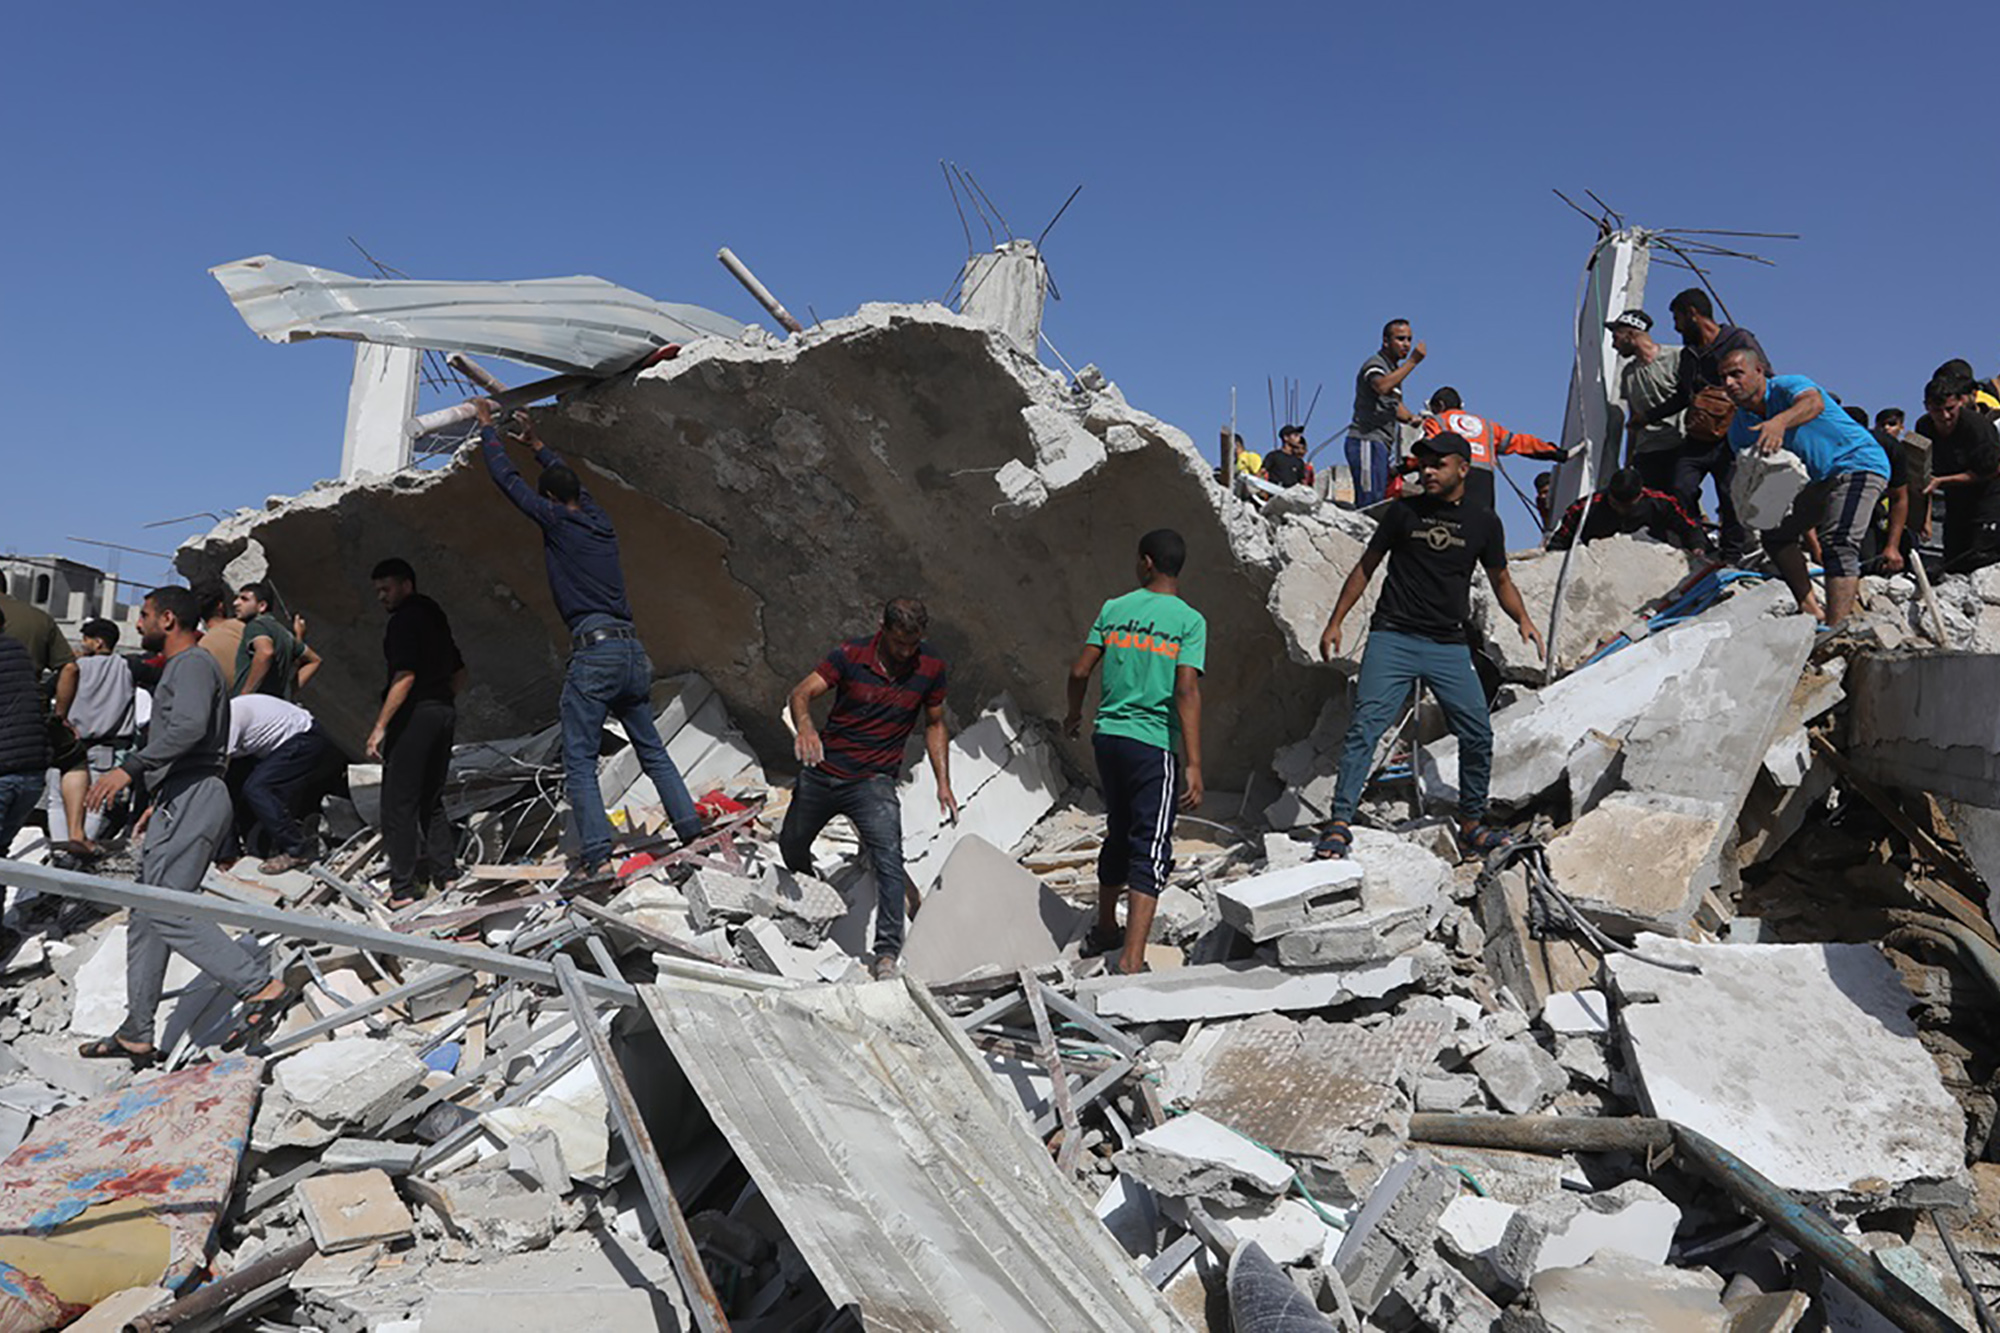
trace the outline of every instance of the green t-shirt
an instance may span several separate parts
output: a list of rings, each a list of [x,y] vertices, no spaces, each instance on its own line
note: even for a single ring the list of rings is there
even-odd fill
[[[230,687],[232,695],[241,691],[254,661],[256,638],[270,638],[275,654],[269,668],[259,684],[258,693],[288,699],[292,697],[298,653],[296,640],[289,630],[274,617],[267,613],[258,615],[245,624],[238,650],[235,675]]]
[[[1206,626],[1204,617],[1176,595],[1158,593],[1142,588],[1105,602],[1089,634],[1088,643],[1103,649],[1102,680],[1096,726],[1098,732],[1125,737],[1164,749],[1176,749],[1179,738],[1179,718],[1173,702],[1176,667],[1205,668]]]

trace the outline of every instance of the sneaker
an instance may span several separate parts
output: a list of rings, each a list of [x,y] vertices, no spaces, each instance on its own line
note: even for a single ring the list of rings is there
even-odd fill
[[[1099,925],[1093,924],[1086,935],[1082,951],[1085,956],[1118,952],[1123,950],[1126,934],[1120,929],[1107,929]]]
[[[871,977],[877,981],[893,979],[897,975],[898,956],[893,954],[881,954],[876,957],[871,966]]]

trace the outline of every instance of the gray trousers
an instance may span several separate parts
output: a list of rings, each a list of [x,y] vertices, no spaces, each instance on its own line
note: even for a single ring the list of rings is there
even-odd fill
[[[128,1014],[117,1035],[129,1043],[150,1044],[155,1040],[155,1022],[171,950],[180,954],[239,998],[251,994],[269,982],[269,972],[251,953],[212,922],[135,911],[130,914],[127,942]],[[232,823],[234,808],[222,777],[210,775],[180,787],[171,783],[156,804],[141,848],[140,883],[199,894],[201,883]]]

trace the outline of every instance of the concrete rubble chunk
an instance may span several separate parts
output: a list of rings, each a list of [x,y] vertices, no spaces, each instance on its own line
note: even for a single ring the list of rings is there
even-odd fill
[[[611,1181],[608,1101],[591,1063],[584,1060],[565,1072],[546,1088],[518,1105],[490,1109],[480,1115],[484,1126],[506,1145],[521,1142],[543,1133],[552,1134],[557,1141],[565,1168],[578,1183],[602,1187]]]
[[[973,973],[995,970],[1011,971],[1052,962],[1088,928],[1088,912],[1069,903],[1001,849],[975,834],[961,838],[948,856],[937,884],[908,928],[902,956],[904,970],[926,983],[948,982]]]
[[[718,925],[744,922],[756,917],[774,917],[779,909],[775,883],[759,881],[704,866],[690,875],[683,887],[692,921],[698,930],[707,931]]]
[[[1560,1035],[1583,1036],[1605,1036],[1612,1031],[1612,1021],[1609,1001],[1602,991],[1592,990],[1552,993],[1544,1003],[1539,1019],[1543,1026]]]
[[[372,1170],[315,1175],[298,1185],[299,1208],[321,1253],[331,1254],[410,1236],[414,1222],[385,1172]]]
[[[1700,967],[1700,975],[1685,975],[1615,954],[1606,961],[1620,999],[1619,1024],[1647,1112],[1687,1125],[1741,1157],[1781,1188],[1831,1200],[1879,1198],[1903,1185],[1956,1180],[1963,1170],[1964,1111],[1942,1083],[1936,1063],[1918,1040],[1911,995],[1879,949],[1864,944],[1700,945],[1644,935],[1638,952]]]
[[[521,1173],[500,1167],[468,1169],[435,1181],[416,1175],[407,1179],[412,1196],[436,1213],[451,1235],[492,1254],[509,1255],[547,1247],[559,1231],[567,1229],[573,1219],[560,1198]]]
[[[274,1064],[271,1088],[260,1104],[252,1134],[252,1144],[262,1150],[279,1146],[315,1147],[331,1142],[342,1128],[370,1129],[387,1118],[428,1073],[428,1067],[399,1042],[366,1038],[343,1038],[308,1047]]]
[[[1613,1250],[1598,1255],[1582,1266],[1549,1270],[1536,1276],[1531,1287],[1534,1299],[1533,1314],[1508,1327],[1530,1333],[1723,1333],[1730,1325],[1730,1314],[1720,1303],[1721,1279],[1705,1269],[1676,1268],[1635,1258]]]
[[[1331,1244],[1336,1246],[1341,1233],[1328,1225],[1303,1201],[1288,1198],[1272,1202],[1266,1201],[1239,1207],[1217,1204],[1206,1206],[1211,1218],[1228,1229],[1241,1242],[1258,1244],[1273,1261],[1282,1266],[1320,1263]]]
[[[1436,1333],[1489,1333],[1501,1324],[1501,1308],[1467,1275],[1451,1264],[1429,1259],[1416,1264],[1392,1290],[1387,1304],[1399,1307],[1418,1328]]]
[[[1619,795],[1603,801],[1550,843],[1547,854],[1550,872],[1558,887],[1598,926],[1624,936],[1647,929],[1680,932],[1694,916],[1700,891],[1695,885],[1721,826],[1712,811],[1679,809],[1641,796]]]
[[[1537,551],[1510,555],[1509,572],[1535,624],[1547,631],[1557,582],[1567,555],[1568,571],[1558,643],[1550,645],[1556,669],[1565,673],[1581,665],[1600,645],[1641,619],[1640,610],[1676,588],[1700,565],[1699,559],[1668,545],[1633,535],[1621,535],[1577,545],[1571,552]],[[1499,664],[1503,679],[1540,685],[1545,667],[1530,644],[1523,642],[1513,621],[1502,611],[1484,579],[1473,580],[1473,629],[1485,651]]]
[[[1223,920],[1256,943],[1272,940],[1283,934],[1359,909],[1364,872],[1359,864],[1351,860],[1327,860],[1300,864],[1218,884],[1216,894]]]
[[[1864,775],[1884,785],[1925,792],[1989,810],[2000,809],[2000,709],[1991,708],[1991,683],[2000,677],[2000,652],[1954,652],[1921,656],[1870,654],[1857,659],[1846,683],[1851,699],[1846,755]]]
[[[1568,1076],[1557,1061],[1532,1040],[1525,1037],[1494,1043],[1472,1057],[1471,1064],[1489,1094],[1502,1109],[1514,1114],[1527,1114],[1536,1111],[1568,1087]]]
[[[1352,1221],[1333,1261],[1356,1309],[1364,1318],[1375,1310],[1408,1269],[1433,1251],[1439,1219],[1459,1192],[1462,1178],[1423,1151],[1400,1158],[1386,1171]]]
[[[1665,1264],[1682,1211],[1647,1182],[1632,1180],[1598,1194],[1557,1193],[1514,1211],[1500,1239],[1484,1256],[1503,1286],[1512,1293],[1528,1288],[1537,1274],[1550,1270],[1581,1266],[1599,1253],[1615,1252],[1652,1264]]]
[[[766,872],[760,887],[772,905],[767,915],[774,918],[777,928],[790,943],[803,948],[810,948],[824,941],[832,929],[849,911],[849,904],[832,885],[815,877],[775,866]]]
[[[1768,455],[1752,451],[1739,454],[1730,485],[1731,495],[1740,521],[1748,528],[1761,531],[1776,527],[1784,519],[1808,481],[1808,473],[1802,460],[1787,449]]]
[[[1415,982],[1419,971],[1412,955],[1408,954],[1386,963],[1353,970],[1301,972],[1249,963],[1200,964],[1160,973],[1094,978],[1078,983],[1078,994],[1101,1015],[1130,1023],[1219,1018],[1266,1012],[1320,1009],[1359,998],[1378,998]]]
[[[1121,1173],[1164,1196],[1206,1200],[1241,1207],[1261,1199],[1281,1196],[1291,1186],[1295,1173],[1285,1161],[1223,1124],[1197,1112],[1177,1117],[1136,1137],[1132,1147],[1114,1160]]]

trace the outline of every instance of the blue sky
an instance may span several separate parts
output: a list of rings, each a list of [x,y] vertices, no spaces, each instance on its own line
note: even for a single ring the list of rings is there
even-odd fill
[[[340,343],[271,347],[250,335],[205,270],[259,252],[357,272],[350,234],[400,269],[436,279],[596,274],[657,296],[763,319],[711,256],[728,243],[800,314],[943,295],[966,250],[937,160],[969,166],[1018,232],[1037,232],[1077,183],[1086,187],[1046,246],[1062,294],[1045,327],[1072,364],[1099,363],[1132,398],[1213,448],[1235,384],[1247,437],[1267,433],[1266,376],[1326,384],[1313,435],[1344,422],[1354,371],[1388,316],[1409,316],[1431,351],[1412,388],[1456,384],[1470,408],[1537,435],[1559,431],[1588,225],[1549,193],[1595,190],[1638,224],[1801,232],[1802,241],[1760,243],[1775,269],[1724,261],[1716,284],[1783,371],[1809,374],[1861,405],[1916,404],[1929,369],[1957,354],[1994,373],[1990,71],[1997,20],[1993,6],[1931,5],[1898,24],[1876,5],[1333,5],[415,6],[44,6],[16,19],[0,106],[9,127],[0,271],[0,384],[11,412],[0,549],[99,559],[77,536],[166,551],[206,521],[148,530],[153,520],[262,503],[336,471],[351,349]],[[1687,275],[1656,268],[1650,303],[1657,317]],[[165,573],[162,562],[123,555],[121,571],[141,580]]]

